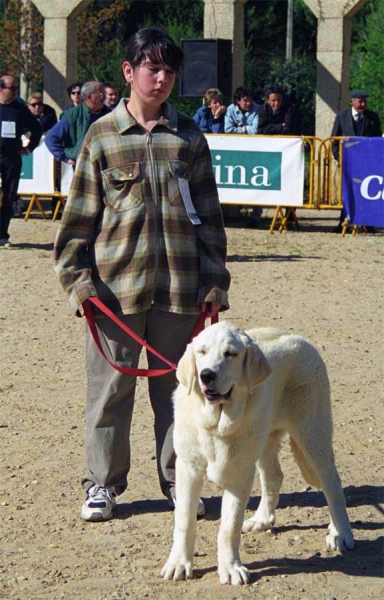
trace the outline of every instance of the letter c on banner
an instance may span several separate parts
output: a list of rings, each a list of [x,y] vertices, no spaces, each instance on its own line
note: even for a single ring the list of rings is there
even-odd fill
[[[383,199],[384,201],[383,177],[379,175],[373,175],[365,178],[362,182],[360,188],[360,192],[362,197],[368,200],[378,200]],[[369,187],[372,180],[377,180],[378,184],[383,187],[380,193],[380,189],[375,196],[369,195]]]

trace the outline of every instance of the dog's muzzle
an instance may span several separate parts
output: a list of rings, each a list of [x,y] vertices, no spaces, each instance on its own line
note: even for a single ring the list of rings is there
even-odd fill
[[[203,385],[202,388],[204,395],[210,403],[215,404],[221,403],[229,400],[232,392],[233,386],[224,394],[217,391],[215,383],[216,377],[216,373],[210,369],[203,369],[200,374],[200,379]]]

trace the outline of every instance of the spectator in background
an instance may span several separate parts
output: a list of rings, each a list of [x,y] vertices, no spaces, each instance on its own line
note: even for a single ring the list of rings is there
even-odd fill
[[[225,133],[246,134],[256,134],[258,131],[258,113],[260,106],[253,101],[253,95],[250,89],[241,86],[235,89],[233,97],[233,103],[227,109],[225,116]],[[248,227],[256,227],[260,224],[260,220],[262,215],[262,207],[258,206],[253,206],[249,217]]]
[[[34,92],[29,96],[28,101],[28,107],[31,112],[37,120],[42,128],[42,132],[44,133],[51,129],[57,122],[57,117],[54,109],[49,105],[43,103],[42,98],[42,93]]]
[[[283,90],[280,87],[272,86],[266,90],[265,99],[265,103],[259,108],[259,116],[258,133],[268,135],[287,135],[296,136],[301,134],[300,114],[297,107],[285,98]]]
[[[111,82],[104,83],[105,97],[104,105],[112,111],[119,103],[120,99],[117,86]]]
[[[48,133],[45,139],[46,146],[58,161],[62,161],[72,165],[75,165],[78,154],[84,138],[91,124],[101,117],[111,112],[104,104],[105,93],[103,85],[100,82],[94,81],[84,83],[81,89],[81,94],[82,102],[76,106],[69,109],[64,112],[60,120]]]
[[[253,101],[252,91],[242,86],[236,89],[233,96],[233,103],[227,109],[225,116],[225,133],[250,134],[256,134],[258,130],[258,113],[260,106]]]
[[[77,106],[82,102],[81,93],[81,88],[83,84],[79,82],[77,82],[70,84],[67,88],[67,93],[71,102],[71,104],[67,105],[64,109],[64,111],[75,106]]]
[[[336,116],[331,135],[331,137],[343,136],[350,137],[360,136],[363,137],[382,137],[382,132],[379,115],[373,111],[367,110],[367,100],[368,94],[362,90],[354,90],[350,92],[350,107],[342,111]],[[339,157],[339,142],[335,141],[332,145],[332,154],[337,161]]]
[[[198,109],[193,118],[200,128],[203,133],[224,133],[224,116],[226,111],[226,107],[223,103],[223,96],[219,89],[215,88],[211,88],[206,91],[204,98],[204,106]]]
[[[382,131],[380,121],[378,114],[367,109],[367,101],[368,93],[362,90],[354,90],[350,92],[350,107],[342,111],[336,116],[331,135],[331,137],[336,137],[340,136],[353,137],[357,136],[366,137],[382,137]],[[340,215],[339,223],[334,231],[338,233],[342,232],[342,228],[346,215],[343,208]],[[332,152],[335,159],[339,161],[339,141],[334,141],[332,145]],[[373,227],[368,227],[368,231],[373,231]]]
[[[3,195],[0,210],[0,247],[7,248],[11,246],[8,230],[13,211],[13,204],[17,197],[17,193],[22,167],[22,155],[29,155],[38,145],[42,135],[41,127],[25,105],[17,100],[18,86],[16,79],[12,76],[7,75],[0,77],[0,167]],[[27,145],[23,147],[22,136],[25,132],[30,132],[30,138]]]

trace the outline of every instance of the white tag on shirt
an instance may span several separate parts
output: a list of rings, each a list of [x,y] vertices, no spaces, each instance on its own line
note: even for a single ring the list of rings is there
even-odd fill
[[[16,122],[12,121],[4,121],[2,122],[1,133],[1,137],[4,138],[16,138]]]
[[[178,182],[180,191],[186,211],[191,222],[195,225],[200,225],[201,221],[193,205],[190,193],[188,181],[182,178],[178,178]]]

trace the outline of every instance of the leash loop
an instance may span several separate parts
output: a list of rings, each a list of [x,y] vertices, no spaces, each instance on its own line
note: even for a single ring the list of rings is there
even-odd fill
[[[177,366],[158,352],[119,319],[114,314],[103,302],[96,297],[89,297],[83,304],[83,308],[85,317],[94,341],[98,349],[106,361],[116,370],[123,374],[132,376],[153,377],[164,375],[176,370]],[[143,369],[127,367],[122,367],[114,363],[107,357],[101,344],[92,309],[92,304],[113,321],[126,333],[162,361],[170,367],[166,369]],[[191,336],[191,340],[204,329],[205,321],[209,314],[207,311],[200,314]],[[217,314],[211,317],[211,322],[215,324],[218,320]]]

